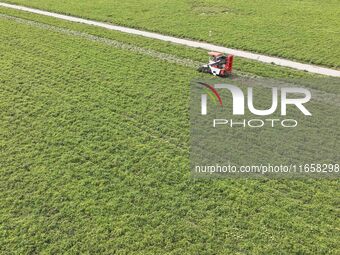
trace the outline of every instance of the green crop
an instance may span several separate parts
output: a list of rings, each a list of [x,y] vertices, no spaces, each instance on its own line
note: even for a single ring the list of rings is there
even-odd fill
[[[250,1],[197,0],[175,1],[146,0],[136,1],[114,1],[106,0],[94,1],[90,0],[74,1],[30,0],[6,0],[5,2],[20,4],[44,9],[113,23],[183,37],[206,41],[226,46],[258,52],[303,61],[309,63],[318,64],[338,68],[340,64],[339,36],[340,18],[340,8],[339,1],[326,1],[312,0],[296,1],[292,0],[286,1],[274,1],[270,0]]]
[[[66,253],[73,254],[248,254],[311,254],[336,253],[339,249],[337,220],[338,180],[196,180],[190,178],[189,161],[189,81],[198,76],[194,67],[173,63],[170,59],[153,57],[146,50],[150,50],[200,62],[205,58],[205,52],[176,46],[103,30],[1,9],[4,13],[34,20],[37,24],[0,15],[0,136],[0,251],[4,254]],[[310,77],[306,74],[286,69],[242,60],[248,71],[271,74],[276,77]],[[316,101],[311,104],[313,112],[321,119],[336,125],[338,119],[336,101],[327,104]],[[318,128],[312,124],[306,127],[312,136],[304,155],[308,158],[319,149]],[[332,96],[337,100],[338,88],[331,84],[318,88],[306,84],[325,96]],[[125,43],[124,45],[97,39],[99,36]],[[338,148],[335,140],[325,139],[330,148]],[[265,142],[269,144],[276,134],[273,130]],[[284,139],[294,139],[288,133],[280,140],[285,147]],[[239,141],[236,136],[229,142],[234,146]],[[288,160],[292,155],[282,153],[283,160]],[[338,155],[334,151],[328,154],[332,160]],[[335,138],[339,136],[338,129],[333,129]],[[129,50],[127,45],[139,47]],[[86,32],[87,36],[76,32]]]

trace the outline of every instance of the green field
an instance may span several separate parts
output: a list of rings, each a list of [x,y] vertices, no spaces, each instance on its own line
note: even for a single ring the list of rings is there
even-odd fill
[[[317,0],[307,0],[299,1],[293,0],[283,1],[275,0],[245,1],[233,0],[229,1],[219,0],[177,0],[173,1],[147,0],[136,1],[132,0],[121,1],[102,0],[98,1],[86,0],[62,1],[44,0],[6,0],[5,2],[20,4],[34,7],[123,25],[168,34],[216,43],[221,45],[263,53],[336,68],[340,67],[340,51],[339,47],[340,39],[340,2],[336,0],[321,1]]]
[[[189,81],[199,76],[194,67],[206,59],[206,52],[119,33],[0,8],[0,127],[0,254],[243,254],[339,254],[339,180],[198,180],[190,178],[189,161]],[[336,127],[339,120],[339,86],[333,83],[320,86],[305,84],[318,92],[321,97],[311,103],[311,108],[319,120]],[[310,122],[306,128],[310,135],[307,146],[299,156],[310,160],[319,149],[319,157],[332,160],[339,160],[337,140],[340,136],[338,128],[327,129],[334,139],[320,137],[319,127]],[[304,73],[236,58],[236,75],[259,75],[280,78],[316,78]],[[294,142],[294,136],[288,134],[281,138],[283,149],[298,154],[299,148],[286,146],[288,141]],[[283,153],[276,156],[288,161],[292,155]],[[231,136],[230,144],[236,146],[240,138]],[[334,150],[321,150],[320,140]],[[275,136],[275,131],[265,142],[270,146]],[[323,98],[333,99],[328,104]],[[271,154],[269,150],[259,152]],[[258,146],[255,138],[254,147]]]

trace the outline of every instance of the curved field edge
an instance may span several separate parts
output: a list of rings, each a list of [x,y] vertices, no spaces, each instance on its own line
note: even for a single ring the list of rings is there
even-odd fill
[[[97,20],[182,37],[205,41],[222,45],[228,47],[246,50],[290,59],[312,64],[328,66],[334,68],[339,67],[340,51],[338,44],[339,40],[339,3],[335,1],[328,1],[321,4],[317,1],[290,1],[286,2],[274,1],[249,2],[229,1],[228,5],[222,1],[175,1],[170,2],[158,1],[125,1],[119,4],[105,0],[95,2],[91,1],[74,2],[64,1],[44,1],[38,0],[32,1],[18,0],[5,2],[24,5]]]
[[[189,91],[186,87],[188,79],[196,74],[192,69],[167,63],[159,60],[74,37],[2,20],[0,28],[1,80],[1,148],[0,190],[1,198],[0,216],[2,222],[1,249],[3,253],[87,253],[110,254],[117,252],[133,254],[142,253],[194,254],[235,253],[324,253],[337,250],[336,208],[339,182],[335,180],[299,180],[295,181],[259,180],[190,180],[188,168],[188,153],[184,144],[188,137],[186,109]],[[167,69],[167,73],[156,77],[155,72],[158,68]]]

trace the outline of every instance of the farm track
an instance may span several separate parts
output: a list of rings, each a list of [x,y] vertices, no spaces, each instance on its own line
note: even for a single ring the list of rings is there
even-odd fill
[[[224,52],[230,54],[240,57],[257,61],[270,64],[275,64],[281,66],[293,68],[298,70],[307,71],[313,73],[336,77],[340,77],[340,71],[313,65],[305,64],[285,59],[263,55],[240,50],[223,47],[212,44],[185,39],[177,38],[172,36],[168,36],[156,33],[133,29],[126,27],[113,25],[97,21],[70,16],[41,10],[12,4],[8,4],[0,2],[0,6],[13,9],[37,14],[56,18],[73,22],[96,26],[111,30],[114,30],[122,32],[141,36],[188,46],[196,48],[200,48],[212,51]]]
[[[59,27],[16,17],[4,14],[0,14],[0,18],[2,18],[15,21],[15,22],[28,25],[39,28],[60,33],[67,35],[83,38],[87,40],[104,44],[113,47],[120,49],[129,51],[159,59],[167,62],[191,68],[196,68],[203,63],[196,61],[182,58],[169,54],[164,53],[149,49],[147,49],[133,45],[110,39],[93,35],[91,34],[69,29]],[[337,106],[340,106],[340,96],[336,94],[326,92],[319,90],[314,89],[310,89],[311,93],[313,94],[313,98],[317,101]],[[267,84],[262,83],[256,84],[267,88],[271,88],[271,86]],[[285,84],[276,83],[275,86],[284,88]],[[244,77],[239,76],[240,80]],[[243,75],[240,71],[238,74]]]

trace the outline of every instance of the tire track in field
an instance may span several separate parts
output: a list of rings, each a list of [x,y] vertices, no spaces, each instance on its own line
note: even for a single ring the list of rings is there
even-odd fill
[[[8,20],[12,20],[18,23],[28,25],[39,28],[72,36],[83,38],[87,40],[102,43],[112,47],[137,53],[141,54],[155,58],[175,64],[191,68],[196,68],[204,63],[188,59],[180,58],[176,56],[170,54],[164,53],[149,49],[144,48],[114,40],[94,35],[87,33],[69,29],[46,24],[34,21],[0,13],[0,17]],[[314,100],[325,103],[333,105],[340,107],[340,96],[336,94],[330,93],[306,87],[311,91]],[[252,77],[251,75],[246,75],[241,72],[236,72],[244,76],[236,77],[234,78],[238,79],[246,79]],[[279,87],[283,87],[289,85],[279,82],[274,86]],[[266,84],[262,83],[255,85],[270,88],[273,86]],[[251,83],[248,84],[251,86]]]

